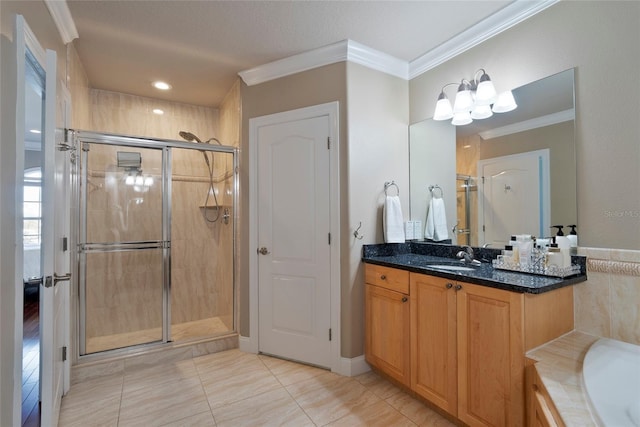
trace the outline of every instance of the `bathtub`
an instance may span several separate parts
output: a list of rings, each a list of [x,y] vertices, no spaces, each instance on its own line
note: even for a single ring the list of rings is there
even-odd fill
[[[594,417],[604,426],[613,427],[640,426],[640,346],[606,338],[602,338],[595,342],[589,349],[584,359],[583,368],[583,378],[586,391],[589,398]]]

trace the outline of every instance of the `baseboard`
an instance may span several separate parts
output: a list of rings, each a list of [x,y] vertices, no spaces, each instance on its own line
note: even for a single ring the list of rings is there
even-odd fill
[[[258,346],[256,341],[251,339],[251,337],[243,336],[239,336],[239,349],[244,352],[256,354],[258,353]]]
[[[366,363],[364,355],[363,355],[352,358],[346,358],[342,357],[340,360],[340,367],[338,373],[345,376],[356,376],[367,372],[371,370],[370,366]]]

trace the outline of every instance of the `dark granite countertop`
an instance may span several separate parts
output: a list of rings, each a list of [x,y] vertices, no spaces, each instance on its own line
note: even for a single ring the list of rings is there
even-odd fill
[[[407,270],[413,272],[432,275],[457,281],[461,281],[515,292],[537,294],[582,282],[587,280],[586,271],[586,257],[572,256],[572,263],[580,265],[582,270],[581,274],[565,278],[560,278],[507,271],[493,268],[491,262],[500,252],[499,250],[474,248],[476,259],[484,261],[480,266],[472,267],[472,271],[448,271],[431,266],[436,263],[446,263],[456,265],[468,266],[455,259],[455,254],[462,248],[459,246],[445,245],[412,242],[401,244],[363,245],[363,262]]]

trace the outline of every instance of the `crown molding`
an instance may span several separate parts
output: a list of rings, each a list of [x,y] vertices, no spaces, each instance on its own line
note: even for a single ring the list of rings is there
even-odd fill
[[[516,133],[564,122],[574,120],[575,118],[575,109],[570,109],[520,122],[505,126],[496,128],[481,132],[479,134],[483,140],[491,139]]]
[[[389,74],[408,80],[408,63],[404,61],[351,40],[344,40],[339,42],[269,63],[247,70],[238,73],[244,82],[250,86],[265,82],[304,71],[343,61],[349,61]]]
[[[412,79],[426,72],[485,41],[557,3],[560,0],[542,0],[538,1],[522,0],[517,0],[475,25],[452,38],[409,63],[409,79]]]
[[[69,9],[66,0],[44,0],[45,3],[55,23],[62,40],[65,45],[79,37],[76,26]]]

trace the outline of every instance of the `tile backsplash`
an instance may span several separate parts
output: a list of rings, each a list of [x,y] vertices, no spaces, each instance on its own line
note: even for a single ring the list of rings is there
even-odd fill
[[[640,346],[640,251],[596,248],[579,248],[579,255],[587,256],[587,263],[588,281],[575,286],[574,292],[575,320],[575,329],[580,331],[599,336],[611,338],[635,344]]]

